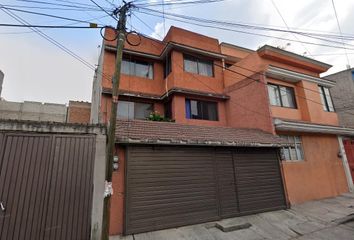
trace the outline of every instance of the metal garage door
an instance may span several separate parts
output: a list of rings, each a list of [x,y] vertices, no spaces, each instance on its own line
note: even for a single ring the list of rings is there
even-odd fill
[[[127,187],[125,233],[129,234],[210,221],[238,215],[276,209],[285,208],[284,192],[276,153],[275,149],[245,149],[193,147],[141,146],[128,147],[127,158]]]
[[[16,133],[0,133],[0,200],[2,204],[0,211],[0,239],[26,239],[30,240],[51,239],[65,239],[69,240],[90,239],[90,228],[93,179],[93,165],[95,146],[95,136]]]

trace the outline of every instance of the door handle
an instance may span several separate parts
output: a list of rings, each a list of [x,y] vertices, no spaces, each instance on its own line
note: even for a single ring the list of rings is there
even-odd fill
[[[2,211],[5,211],[5,208],[2,202],[0,202],[0,206]]]

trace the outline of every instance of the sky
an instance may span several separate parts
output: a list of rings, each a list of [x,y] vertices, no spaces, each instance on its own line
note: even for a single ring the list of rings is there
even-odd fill
[[[29,29],[23,28],[0,27],[0,69],[5,75],[1,97],[9,101],[34,101],[67,104],[69,100],[90,101],[94,69],[98,61],[102,40],[99,29],[44,29],[43,32],[76,54],[89,63],[90,68]],[[314,32],[340,34],[331,0],[226,0],[218,3],[200,4],[193,6],[170,6],[163,8],[165,12],[210,19],[264,26],[270,26],[286,29],[286,25],[293,30],[308,30]],[[137,9],[128,19],[128,28],[133,29],[160,40],[172,25],[183,28],[219,39],[220,42],[226,42],[243,47],[255,50],[266,44],[281,48],[333,65],[325,75],[346,69],[348,62],[343,48],[336,48],[297,43],[290,40],[310,41],[314,43],[326,43],[318,40],[286,33],[262,32],[270,37],[258,36],[208,28],[143,14]],[[49,10],[48,7],[59,8],[49,3],[62,4],[70,0],[46,0],[47,5],[21,0],[0,0],[0,5],[14,5],[18,9],[38,12],[82,20],[90,20],[98,24],[115,26],[115,20],[102,11],[73,11],[53,9]],[[340,26],[343,34],[354,34],[354,0],[334,0]],[[20,12],[13,12],[31,24],[48,25],[69,25],[86,26],[86,24]],[[94,0],[104,8],[110,9],[121,4],[121,0]],[[347,42],[353,46],[346,46],[350,65],[354,66],[354,42]],[[19,24],[12,18],[0,11],[0,23]],[[77,3],[94,5],[90,0],[72,0]],[[273,37],[283,37],[289,40],[280,40]],[[162,12],[162,6],[153,8]],[[152,3],[163,0],[148,0]],[[47,9],[39,9],[30,7],[44,7]]]

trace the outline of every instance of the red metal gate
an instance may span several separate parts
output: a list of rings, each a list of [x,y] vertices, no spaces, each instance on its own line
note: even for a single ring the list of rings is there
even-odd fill
[[[35,240],[46,239],[73,239],[90,239],[90,219],[92,202],[94,146],[95,140],[94,136],[84,135],[66,135],[46,134],[12,133],[0,132],[0,200],[1,204],[0,215],[0,239],[8,240],[25,239]]]
[[[349,166],[350,169],[353,182],[354,182],[354,140],[346,139],[348,140],[343,140],[343,142],[347,158]]]

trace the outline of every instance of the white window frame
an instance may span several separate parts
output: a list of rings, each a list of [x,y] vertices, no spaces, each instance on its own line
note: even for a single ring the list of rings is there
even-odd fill
[[[323,87],[325,86],[318,85],[319,93],[320,93],[321,101],[323,106],[323,110],[327,112],[335,112],[334,104],[328,87]]]

